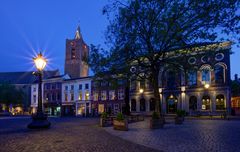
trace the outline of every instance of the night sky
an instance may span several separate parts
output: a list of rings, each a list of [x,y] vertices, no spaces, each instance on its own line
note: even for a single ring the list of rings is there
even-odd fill
[[[107,4],[109,0],[0,0],[0,45],[1,59],[0,72],[27,71],[34,70],[32,59],[35,53],[44,50],[44,54],[49,60],[47,68],[49,70],[59,69],[63,74],[65,51],[65,42],[67,38],[73,38],[78,25],[80,25],[83,38],[88,45],[93,44],[100,44],[106,47],[104,44],[104,33],[108,24],[107,17],[102,15],[102,7]],[[235,73],[240,74],[239,62],[240,56],[239,48],[233,47],[234,54],[231,57],[231,68],[232,78]]]

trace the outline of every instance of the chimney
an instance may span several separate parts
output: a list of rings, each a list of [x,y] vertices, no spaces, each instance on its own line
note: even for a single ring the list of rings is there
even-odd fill
[[[238,80],[238,74],[235,74],[234,77],[237,82]]]

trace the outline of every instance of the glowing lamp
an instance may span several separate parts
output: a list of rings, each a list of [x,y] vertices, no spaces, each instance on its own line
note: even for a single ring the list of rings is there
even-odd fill
[[[145,91],[142,89],[140,89],[139,92],[142,93]]]
[[[210,86],[209,84],[205,84],[204,86],[207,90]]]
[[[47,63],[47,60],[43,57],[41,53],[40,53],[36,56],[38,57],[33,58],[36,68],[40,71],[42,71],[45,67]]]

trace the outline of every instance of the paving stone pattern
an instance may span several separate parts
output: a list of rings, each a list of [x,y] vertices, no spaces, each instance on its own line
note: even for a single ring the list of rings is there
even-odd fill
[[[65,152],[73,152],[77,151],[82,152],[137,152],[141,151],[146,152],[152,151],[150,152],[158,151],[144,146],[142,146],[134,143],[120,138],[112,135],[107,132],[103,129],[98,126],[98,119],[72,118],[50,118],[52,125],[51,129],[45,130],[37,130],[33,131],[26,128],[27,124],[32,120],[29,118],[3,119],[0,116],[0,152]]]
[[[123,139],[130,141],[156,149],[172,152],[240,152],[240,121],[214,120],[186,120],[183,125],[175,125],[173,121],[167,120],[169,123],[164,126],[164,129],[150,130],[149,127],[149,120],[142,121],[144,122],[133,123],[129,125],[129,132],[119,132],[112,129],[111,127],[105,128],[105,130],[114,135]]]

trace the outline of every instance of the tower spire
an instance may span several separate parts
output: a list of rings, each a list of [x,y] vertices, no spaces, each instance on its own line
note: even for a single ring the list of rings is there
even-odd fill
[[[78,25],[75,35],[75,39],[79,39],[83,36],[81,36],[80,26]]]

